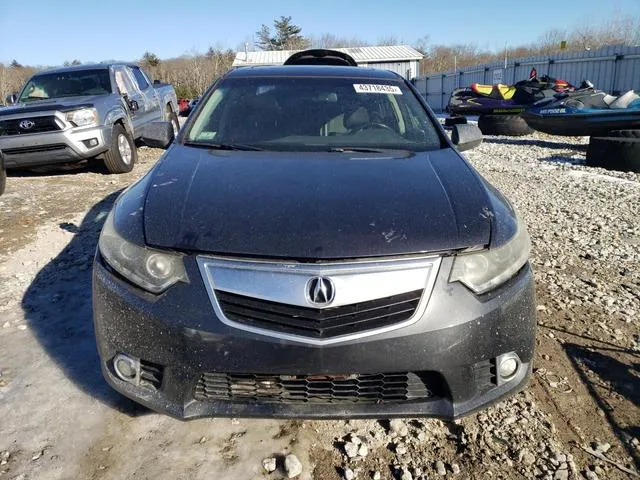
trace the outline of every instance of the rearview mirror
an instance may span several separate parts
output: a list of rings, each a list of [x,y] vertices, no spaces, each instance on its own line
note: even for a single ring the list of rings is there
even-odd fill
[[[155,148],[167,149],[173,141],[175,137],[173,127],[171,123],[167,121],[157,121],[147,124],[144,128],[144,132],[141,139],[145,145]]]
[[[460,152],[472,149],[477,147],[483,142],[483,135],[480,129],[476,125],[464,124],[453,125],[451,140]]]
[[[14,92],[13,94],[8,95],[5,100],[5,103],[8,105],[12,105],[16,103],[17,103],[17,96]]]

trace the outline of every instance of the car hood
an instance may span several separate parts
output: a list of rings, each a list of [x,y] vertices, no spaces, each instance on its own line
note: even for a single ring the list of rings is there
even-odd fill
[[[489,244],[491,228],[491,203],[483,180],[455,151],[448,149],[414,154],[314,153],[215,151],[174,145],[151,173],[144,208],[144,232],[147,245],[227,255],[316,260],[358,258],[446,251]]]
[[[60,111],[64,112],[86,107],[92,107],[94,103],[104,97],[104,95],[98,96],[87,96],[67,97],[55,99],[48,99],[16,104],[0,109],[0,116],[5,116],[23,113],[28,113],[46,111]]]

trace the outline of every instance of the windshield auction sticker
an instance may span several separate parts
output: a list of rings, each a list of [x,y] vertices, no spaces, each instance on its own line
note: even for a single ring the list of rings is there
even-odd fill
[[[402,91],[398,86],[379,84],[353,84],[354,88],[357,93],[372,93],[385,94],[402,95]]]

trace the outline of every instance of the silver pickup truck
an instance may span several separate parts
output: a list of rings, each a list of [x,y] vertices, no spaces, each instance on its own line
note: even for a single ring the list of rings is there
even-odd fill
[[[146,130],[159,121],[170,121],[176,135],[179,128],[177,115],[178,109],[176,94],[171,85],[152,83],[143,70],[132,64],[97,64],[61,68],[37,73],[25,85],[19,94],[7,96],[7,101],[11,106],[0,109],[0,150],[4,154],[5,168],[27,167],[58,163],[65,163],[101,157],[110,173],[130,172],[137,158],[135,142],[144,139]]]

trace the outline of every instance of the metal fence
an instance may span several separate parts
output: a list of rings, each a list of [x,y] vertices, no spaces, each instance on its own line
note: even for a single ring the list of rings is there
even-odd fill
[[[418,78],[415,85],[435,111],[442,111],[447,105],[451,92],[455,88],[469,86],[473,83],[484,83],[488,84],[503,83],[510,84],[528,78],[531,69],[535,67],[540,77],[545,74],[564,80],[578,86],[584,79],[588,79],[599,89],[604,90],[614,95],[618,95],[631,89],[640,90],[640,47],[611,46],[600,49],[580,52],[559,53],[555,55],[520,58],[510,60],[505,68],[504,62],[485,64],[426,75]]]

